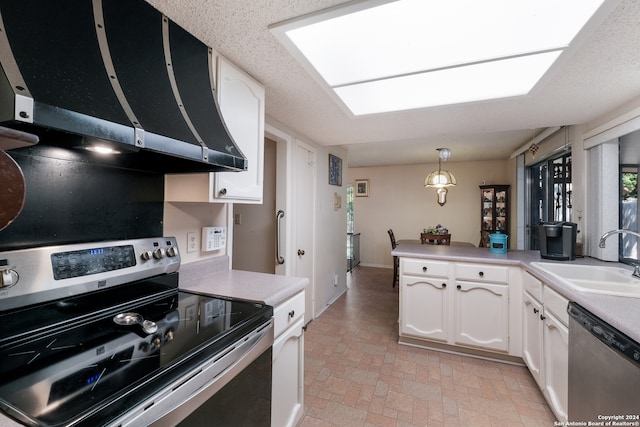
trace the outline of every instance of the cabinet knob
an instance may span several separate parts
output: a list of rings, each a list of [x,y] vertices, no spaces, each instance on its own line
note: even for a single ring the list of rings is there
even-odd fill
[[[443,289],[446,288],[447,284],[446,286],[446,283],[442,283],[442,287]]]
[[[295,311],[293,310],[292,310],[288,313],[288,317],[292,319],[295,315]]]
[[[426,272],[428,269],[425,265],[422,269],[423,272]]]
[[[222,197],[223,196],[227,194],[227,190],[226,188],[221,188],[223,189],[220,189],[219,193]]]
[[[540,315],[540,319],[544,321],[546,318],[546,316],[542,315]]]
[[[480,271],[479,274],[480,277],[483,277],[484,276],[484,272]]]
[[[461,285],[457,285],[457,289],[460,290],[462,289],[462,286]]]
[[[539,310],[537,308],[533,308],[533,310],[534,314],[540,313],[539,312]]]

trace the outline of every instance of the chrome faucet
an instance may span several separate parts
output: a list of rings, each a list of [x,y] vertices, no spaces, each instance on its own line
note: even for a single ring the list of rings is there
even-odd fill
[[[612,230],[605,233],[601,236],[599,243],[599,248],[606,248],[605,240],[612,235],[617,234],[630,234],[640,238],[640,233],[631,230],[625,229],[615,229],[617,230]],[[632,274],[635,278],[640,278],[640,264],[635,263],[634,266],[634,270]]]

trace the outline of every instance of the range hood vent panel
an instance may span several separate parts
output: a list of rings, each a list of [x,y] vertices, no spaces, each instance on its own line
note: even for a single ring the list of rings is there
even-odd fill
[[[109,1],[103,0],[103,10],[106,36],[117,77],[124,94],[140,124],[145,131],[176,139],[200,146],[195,137],[188,127],[183,118],[173,93],[167,71],[164,53],[162,27],[162,14],[142,1]]]
[[[210,49],[143,0],[62,0],[58,1],[26,0],[1,0],[0,12],[9,48],[0,47],[1,78],[6,78],[0,84],[0,120],[6,126],[46,135],[50,129],[122,144],[129,161],[138,156],[141,167],[150,160],[154,161],[153,169],[168,172],[239,171],[247,169],[247,162],[230,135],[219,112],[212,86]],[[23,121],[18,115],[25,98],[33,100],[32,118]],[[21,79],[16,77],[10,66],[14,59]],[[41,138],[40,144],[47,144],[48,138]],[[26,88],[19,88],[22,78]]]
[[[112,88],[101,57],[94,25],[92,5],[90,1],[60,1],[2,0],[1,11],[4,24],[14,57],[34,101],[124,125],[131,125]]]
[[[212,138],[213,136],[223,133],[228,133],[225,123],[220,119],[219,110],[212,85],[214,69],[212,56],[210,49],[199,42],[188,33],[173,22],[169,22],[169,36],[173,68],[178,89],[182,97],[184,106],[198,134],[207,145],[220,152],[238,156],[242,156],[236,145],[225,144],[225,140]]]

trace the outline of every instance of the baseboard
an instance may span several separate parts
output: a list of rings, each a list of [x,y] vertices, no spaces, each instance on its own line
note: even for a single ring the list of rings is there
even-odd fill
[[[364,263],[360,262],[359,266],[368,267],[378,268],[393,269],[393,265],[378,264],[374,264]]]
[[[439,351],[447,353],[467,356],[481,359],[494,361],[521,366],[525,366],[523,359],[519,357],[471,348],[452,345],[430,341],[401,336],[398,341],[399,344]]]

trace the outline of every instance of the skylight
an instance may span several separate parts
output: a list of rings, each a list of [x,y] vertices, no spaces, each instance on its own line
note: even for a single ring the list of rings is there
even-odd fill
[[[602,5],[605,0],[484,0],[400,0],[394,1],[372,0],[356,2],[270,27],[273,33],[309,71],[355,115],[362,115],[525,95],[531,91]]]

